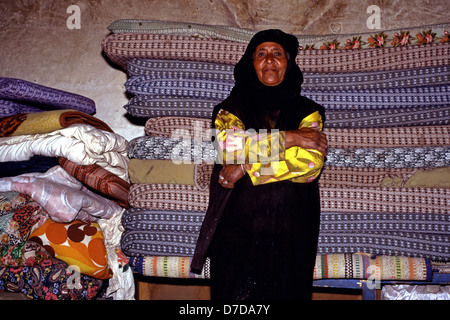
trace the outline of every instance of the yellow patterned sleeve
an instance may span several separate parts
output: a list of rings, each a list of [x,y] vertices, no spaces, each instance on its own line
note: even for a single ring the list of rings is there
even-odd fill
[[[253,164],[247,172],[252,181],[253,185],[257,185],[285,180],[289,180],[300,183],[310,182],[318,176],[323,166],[324,160],[322,154],[316,150],[309,150],[298,147],[292,147],[285,150],[285,141],[286,131],[267,132],[263,131],[257,132],[246,130],[241,120],[231,113],[221,109],[216,117],[215,122],[218,156],[218,162],[225,164],[244,164],[248,163]],[[299,128],[305,127],[323,129],[323,123],[319,112],[314,112],[303,119],[300,124]]]
[[[285,132],[276,130],[269,131],[265,130],[261,130],[257,132],[253,130],[246,130],[241,120],[233,114],[224,110],[220,110],[215,120],[216,136],[216,148],[218,152],[218,162],[224,164],[237,164],[258,163],[267,164],[273,161],[278,161],[284,158],[285,146]]]
[[[323,156],[318,150],[306,149],[299,147],[292,147],[285,150],[285,154],[283,159],[279,161],[274,161],[269,164],[254,163],[248,173],[252,181],[253,185],[259,185],[278,181],[287,180],[298,183],[307,183],[312,181],[317,178],[323,168],[324,160]],[[316,128],[322,131],[323,127],[322,117],[319,112],[314,112],[303,119],[298,128]]]

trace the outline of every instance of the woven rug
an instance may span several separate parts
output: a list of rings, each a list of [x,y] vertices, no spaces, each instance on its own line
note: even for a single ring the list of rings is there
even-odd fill
[[[142,136],[134,138],[130,141],[127,147],[128,158],[145,159],[171,160],[177,163],[202,163],[200,162],[214,163],[216,156],[216,152],[211,142],[205,141],[200,141],[191,140],[189,136],[182,138],[170,138],[147,136]]]
[[[0,99],[16,101],[22,104],[31,103],[33,107],[44,110],[63,109],[74,109],[89,114],[93,114],[96,110],[94,101],[86,97],[76,94],[44,86],[20,79],[8,78],[0,78]]]
[[[450,189],[444,188],[378,188],[326,187],[320,188],[321,204],[322,212],[383,212],[406,213],[431,213],[448,214],[450,206]],[[209,191],[202,191],[190,185],[152,184],[134,184],[130,186],[129,199],[130,207],[158,210],[181,211],[206,211],[208,205]]]
[[[122,224],[125,229],[121,239],[121,247],[124,253],[128,256],[157,255],[170,255],[168,256],[185,255],[192,256],[205,213],[204,211],[193,212],[185,211],[149,210],[138,208],[130,208],[123,213],[122,220]]]
[[[372,168],[340,167],[325,166],[322,170],[319,185],[326,187],[387,187],[410,188],[420,187],[435,188],[446,188],[450,187],[450,167],[417,169],[411,168]],[[128,168],[129,178],[132,183],[155,184],[181,184],[194,185],[198,190],[209,191],[210,181],[213,165],[205,163],[197,164],[175,164],[170,160],[138,159],[133,159],[129,161]]]
[[[425,257],[441,261],[450,261],[450,218],[449,214],[434,213],[346,212],[321,212],[321,226],[319,235],[318,254],[364,252],[370,251],[377,254],[402,255],[413,257]],[[192,256],[193,254],[205,211],[181,211],[159,210],[140,208],[130,208],[124,214],[122,220],[125,231],[122,237],[122,250],[129,256],[177,256],[181,255]]]
[[[92,125],[95,128],[112,132],[112,129],[103,121],[95,117],[76,110],[55,110],[53,111],[48,111],[28,113],[22,113],[6,117],[0,118],[0,137],[30,134],[38,134],[47,133],[64,128],[76,123]]]
[[[130,115],[141,118],[160,117],[170,116],[181,117],[189,117],[211,119],[213,107],[218,104],[216,100],[203,100],[178,97],[156,96],[139,95],[137,96],[133,96],[124,107]]]
[[[438,86],[404,87],[383,89],[357,90],[346,90],[334,91],[317,88],[311,89],[307,88],[302,89],[302,95],[322,105],[328,110],[343,110],[350,109],[354,110],[369,109],[381,109],[402,107],[429,106],[447,105],[450,104],[450,85],[440,85]],[[226,99],[229,95],[235,83],[200,79],[153,79],[148,76],[135,76],[128,79],[125,85],[127,91],[134,95],[143,95],[184,99],[197,99],[211,101],[217,101],[216,104]]]
[[[449,234],[441,235],[407,232],[377,232],[363,233],[357,231],[353,232],[350,231],[346,233],[331,233],[319,234],[318,254],[365,252],[372,252],[377,254],[390,255],[401,255],[411,257],[425,257],[432,260],[443,261],[450,261],[450,248],[448,244],[450,240]]]
[[[326,165],[330,166],[349,167],[394,168],[429,168],[450,166],[450,146],[424,147],[417,147],[355,148],[329,148],[327,156]],[[199,163],[203,162],[212,163],[216,160],[216,152],[212,142],[191,140],[189,136],[185,136],[185,138],[170,138],[151,136],[142,136],[132,139],[129,143],[127,149],[129,158],[144,159],[171,160],[177,163]]]
[[[449,24],[431,25],[399,29],[385,30],[377,34],[373,33],[362,33],[331,35],[295,35],[297,38],[301,47],[311,49],[338,49],[342,48],[349,49],[354,49],[369,48],[383,46],[402,46],[420,44],[434,42],[443,42],[448,41],[448,36]],[[173,34],[209,38],[217,38],[240,42],[248,43],[252,37],[257,31],[255,30],[218,25],[212,25],[183,22],[150,20],[134,19],[123,19],[112,22],[107,29],[114,33],[127,33],[131,32],[142,33],[150,33]]]
[[[198,235],[205,213],[204,211],[178,211],[156,210],[152,210],[141,208],[129,208],[122,214],[122,225],[127,230],[136,230],[154,232],[163,232],[172,233],[191,234]]]
[[[450,206],[450,189],[444,188],[362,188],[340,187],[324,187],[320,189],[321,203],[321,210],[324,212],[383,212],[406,213],[431,213],[448,214]]]
[[[143,59],[136,58],[128,60],[126,68],[127,75],[131,78],[137,76],[147,76],[152,79],[200,79],[229,82],[234,83],[234,74],[233,76],[234,65],[219,63],[211,63],[198,61],[180,60]],[[440,74],[440,69],[435,71]],[[432,74],[436,73],[430,70],[431,75]]]
[[[178,232],[177,233],[161,232],[153,231],[149,232],[130,230],[125,230],[122,235],[121,240],[121,248],[124,254],[129,257],[136,256],[141,256],[145,254],[153,255],[174,256],[192,256],[194,251],[198,236],[198,234],[186,234]]]
[[[445,106],[425,107],[417,107],[411,108],[409,107],[393,109],[365,110],[338,110],[326,111],[326,127],[331,128],[366,128],[371,127],[375,128],[386,127],[424,126],[433,126],[446,125],[450,124],[450,104]]]
[[[361,279],[384,280],[430,280],[432,275],[431,264],[429,259],[398,256],[374,256],[370,254],[356,253],[351,254],[343,254],[317,255],[314,270],[314,279]],[[178,278],[210,278],[210,261],[207,259],[201,274],[194,274],[189,271],[192,258],[188,257],[147,256],[143,257],[130,257],[130,264],[136,272],[144,276]]]
[[[239,61],[248,44],[220,39],[201,38],[169,34],[135,33],[109,34],[102,42],[103,50],[111,61],[117,64],[125,70],[127,61],[133,58],[144,58],[174,60],[186,60],[235,64]],[[304,72],[346,72],[405,69],[418,68],[448,65],[449,61],[450,46],[446,43],[432,43],[425,46],[421,45],[402,47],[387,47],[365,50],[300,50],[296,61]]]
[[[2,99],[0,99],[0,117],[6,117],[15,115],[20,113],[41,112],[45,110],[23,104],[8,100]]]
[[[431,263],[428,259],[418,258],[413,258],[405,256],[374,255],[358,253],[353,253],[349,254],[337,254],[317,255],[314,271],[314,279],[328,279],[332,278],[345,279],[359,279],[382,280],[417,280],[422,281],[431,280]]]
[[[400,127],[374,128],[356,128],[352,129],[346,128],[325,128],[324,132],[326,133],[328,142],[330,147],[339,148],[370,147],[395,147],[428,146],[443,146],[450,145],[450,126],[419,126],[415,127]],[[192,138],[201,138],[207,141],[211,139],[210,134],[211,120],[188,117],[158,117],[154,118],[150,118],[145,122],[144,130],[147,136],[172,137],[176,134],[183,134]]]
[[[434,106],[400,107],[396,109],[354,110],[326,110],[326,128],[366,128],[421,126],[450,125],[450,105],[442,105],[440,106]],[[210,121],[212,115],[212,111],[217,102],[215,101],[203,101],[192,99],[188,99],[165,97],[134,96],[130,100],[124,107],[130,115],[142,118],[165,117],[190,117]]]
[[[302,85],[302,89],[317,90],[337,91],[348,90],[365,90],[384,89],[404,87],[432,86],[448,84],[450,79],[450,66],[444,65],[436,67],[380,71],[362,72],[350,72],[343,73],[337,72],[319,73],[303,72],[304,79]],[[198,61],[178,60],[140,59],[131,59],[127,64],[126,71],[130,79],[145,76],[147,80],[151,79],[155,80],[160,79],[183,79],[190,80],[197,79],[208,80],[227,83],[234,84],[234,65],[219,63],[211,63]]]
[[[321,234],[330,234],[358,232],[362,234],[368,234],[374,232],[404,232],[419,233],[433,235],[449,236],[450,232],[450,215],[446,214],[430,213],[394,213],[356,212],[352,213],[346,212],[322,212],[321,217],[320,230]],[[450,243],[447,242],[442,245],[450,248]]]
[[[199,211],[206,212],[209,198],[209,192],[198,190],[195,186],[187,185],[163,184],[131,184],[128,200],[131,207],[138,208],[144,208],[157,210],[176,211]]]
[[[403,147],[381,148],[329,148],[327,154],[326,165],[341,167],[361,167],[384,168],[426,168],[445,167],[450,165],[450,146],[444,146],[442,147]]]

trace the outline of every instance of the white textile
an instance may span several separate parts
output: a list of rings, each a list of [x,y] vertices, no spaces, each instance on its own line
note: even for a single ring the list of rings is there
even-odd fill
[[[43,134],[23,135],[0,138],[0,162],[15,161],[24,161],[28,160],[35,155],[39,155],[53,157],[63,157],[79,165],[85,165],[96,164],[108,170],[123,179],[129,182],[127,168],[128,161],[127,150],[127,140],[118,134],[98,129],[90,125],[84,124],[75,124],[68,127]]]
[[[35,201],[39,203],[48,213],[53,220],[59,222],[70,222],[76,219],[88,221],[97,221],[99,217],[107,219],[111,217],[122,208],[114,202],[90,191],[84,185],[69,174],[60,166],[56,166],[43,173],[28,173],[13,177],[0,178],[0,192],[15,191],[29,195]]]
[[[381,296],[381,300],[450,300],[450,286],[430,285],[385,285],[382,289]]]

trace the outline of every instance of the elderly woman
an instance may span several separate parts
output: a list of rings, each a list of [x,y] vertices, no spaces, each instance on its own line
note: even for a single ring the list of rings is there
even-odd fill
[[[219,155],[211,176],[210,203],[200,233],[191,267],[193,272],[200,272],[207,257],[210,257],[211,295],[213,299],[247,300],[252,299],[310,299],[319,228],[320,206],[318,180],[326,154],[327,140],[322,131],[324,116],[323,107],[300,95],[303,76],[295,61],[298,49],[298,38],[278,30],[265,30],[255,34],[234,71],[235,85],[229,97],[215,107],[213,114],[213,125],[216,130],[214,142]]]

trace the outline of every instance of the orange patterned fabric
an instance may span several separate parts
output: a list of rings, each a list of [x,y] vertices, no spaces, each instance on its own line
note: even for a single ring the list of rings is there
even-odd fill
[[[48,219],[43,225],[32,233],[29,240],[39,243],[50,253],[57,258],[72,266],[77,266],[80,270],[80,272],[89,276],[100,279],[107,279],[112,276],[108,267],[106,246],[105,247],[103,234],[98,224],[94,222],[87,222],[76,220],[69,223],[59,223],[52,220]]]

